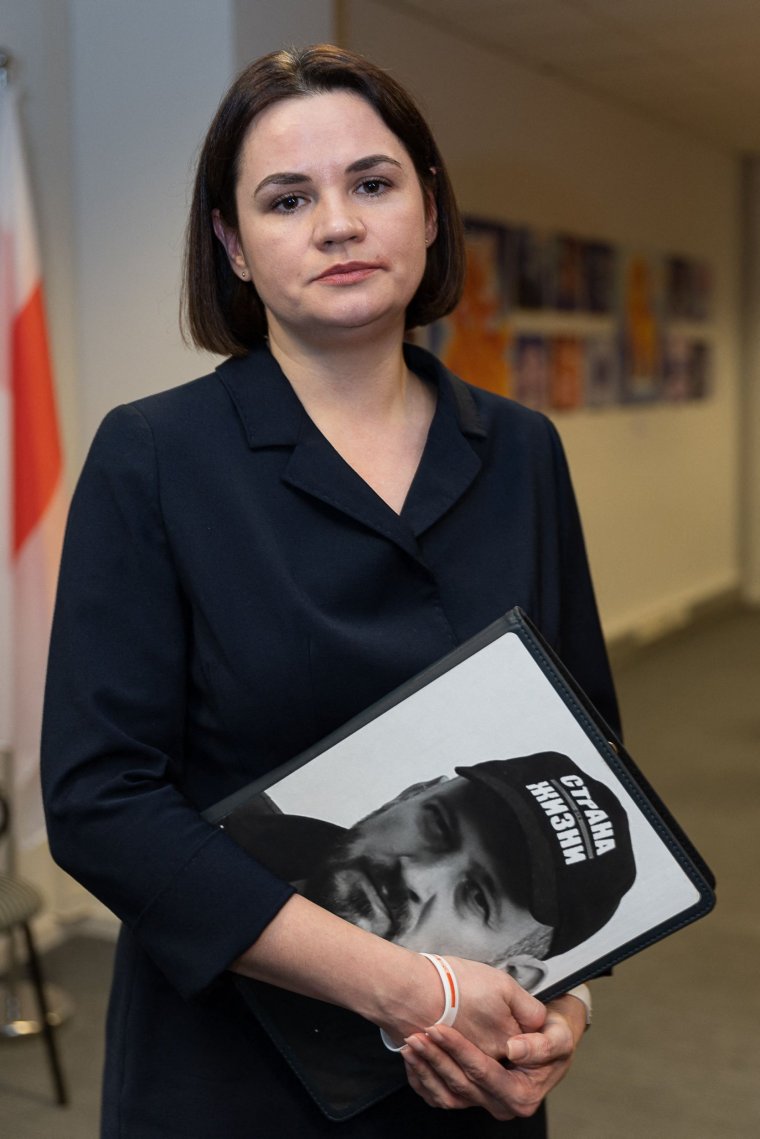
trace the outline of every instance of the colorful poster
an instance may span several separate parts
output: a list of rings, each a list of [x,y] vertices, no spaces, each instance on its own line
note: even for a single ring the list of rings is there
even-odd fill
[[[657,399],[660,393],[662,373],[661,332],[661,268],[657,260],[642,254],[634,254],[629,257],[624,268],[621,294],[622,386],[623,399],[632,401]]]
[[[518,308],[531,310],[550,308],[552,303],[552,246],[551,239],[546,235],[528,227],[522,227],[515,232],[516,271],[515,302]]]
[[[587,241],[582,244],[584,282],[584,307],[589,313],[608,315],[614,312],[616,300],[616,287],[617,257],[614,248],[608,243],[597,241]]]
[[[607,241],[467,218],[465,228],[466,276],[462,298],[452,315],[416,333],[414,339],[433,350],[451,370],[473,384],[542,410],[561,410],[663,400],[673,402],[702,398],[711,390],[712,356],[710,320],[714,311],[713,271],[707,262],[681,255],[653,255],[643,251],[623,252]]]
[[[701,321],[709,319],[712,311],[712,276],[710,268],[706,263],[678,256],[673,256],[666,259],[665,270],[665,309],[667,317],[672,320]]]
[[[516,337],[514,352],[514,396],[520,403],[537,410],[546,410],[549,406],[549,398],[551,367],[550,344],[546,337],[538,335],[526,335]]]
[[[550,408],[559,411],[573,410],[582,406],[584,397],[584,357],[582,340],[574,336],[559,336],[552,339],[551,355]]]
[[[583,242],[578,238],[567,235],[559,235],[555,240],[553,270],[554,276],[552,293],[553,307],[561,311],[580,311],[586,307],[584,263],[583,256]]]
[[[477,222],[469,222],[465,236],[467,265],[463,294],[458,305],[437,331],[439,342],[435,349],[446,366],[466,381],[504,396],[511,395],[512,385],[509,362],[510,333],[506,316],[505,280],[508,268],[506,255],[507,233],[505,227]]]
[[[612,336],[598,336],[587,339],[585,347],[585,404],[590,407],[601,407],[614,405],[620,401],[621,372],[620,363],[620,354],[616,338]]]
[[[704,398],[708,394],[710,377],[711,357],[710,347],[705,341],[695,340],[679,333],[670,333],[665,340],[663,399],[673,402]]]

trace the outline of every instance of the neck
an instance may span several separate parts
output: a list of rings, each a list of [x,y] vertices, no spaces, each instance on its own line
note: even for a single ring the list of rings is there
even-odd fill
[[[329,345],[295,343],[270,326],[270,348],[312,421],[345,461],[393,510],[400,513],[421,458],[435,407],[435,392],[407,368],[403,354],[403,327],[398,325],[393,333],[368,335],[365,330],[342,330],[340,337],[331,336]]]
[[[342,336],[337,343],[333,336],[328,343],[303,343],[289,338],[276,327],[270,330],[270,349],[309,414],[318,420],[321,414],[339,413],[349,416],[361,416],[364,420],[381,419],[406,411],[411,389],[418,383],[408,370],[403,355],[403,328],[396,328],[380,336]]]

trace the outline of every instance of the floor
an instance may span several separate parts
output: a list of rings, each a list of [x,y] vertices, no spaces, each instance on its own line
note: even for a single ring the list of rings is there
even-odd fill
[[[570,1076],[551,1096],[551,1139],[756,1139],[760,1134],[760,906],[757,882],[760,858],[760,611],[727,613],[618,660],[615,668],[625,723],[628,749],[717,874],[719,903],[712,915],[618,966],[614,977],[594,984],[595,1016]],[[40,1039],[0,1040],[0,1135],[5,1139],[92,1139],[96,1136],[101,1023],[113,946],[106,941],[79,937],[47,955],[48,974],[73,997],[77,1011],[59,1033],[73,1099],[66,1109],[54,1107]]]
[[[718,905],[711,915],[617,967],[614,977],[594,984],[595,1017],[571,1075],[551,1099],[554,1139],[641,1139],[756,1139],[760,1134],[760,893],[760,612],[736,612],[660,643],[615,668],[629,750],[712,868],[718,880]]]
[[[75,937],[46,955],[44,963],[47,977],[63,990],[74,1003],[74,1013],[59,1030],[59,1043],[71,1101],[64,1109],[55,1105],[53,1087],[41,1038],[37,1036],[16,1039],[0,1038],[0,1136],[4,1139],[96,1139],[98,1132],[102,1026],[114,949],[113,943],[99,938]]]

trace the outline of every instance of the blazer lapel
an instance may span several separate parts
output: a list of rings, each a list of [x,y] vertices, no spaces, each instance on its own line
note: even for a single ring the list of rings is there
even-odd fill
[[[468,438],[484,435],[472,395],[464,384],[449,373],[427,352],[406,346],[409,366],[438,387],[437,405],[424,452],[401,514],[397,515],[342,458],[311,421],[276,361],[265,348],[255,350],[246,357],[226,361],[216,369],[236,408],[251,449],[278,447],[292,448],[282,476],[284,482],[384,536],[422,562],[417,538],[459,500],[479,472],[481,463]]]
[[[459,501],[480,472],[482,464],[471,440],[486,437],[472,394],[467,386],[435,361],[435,378],[438,389],[438,404],[418,470],[410,488],[401,516],[417,537],[435,523]],[[426,366],[435,359],[425,352]],[[422,373],[423,369],[417,362],[416,372]]]

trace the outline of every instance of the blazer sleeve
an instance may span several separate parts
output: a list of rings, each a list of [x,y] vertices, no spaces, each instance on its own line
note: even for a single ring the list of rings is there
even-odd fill
[[[621,734],[620,714],[596,602],[579,513],[567,462],[559,435],[551,421],[546,420],[551,442],[556,490],[559,560],[560,615],[558,643],[555,647],[562,661],[615,733]]]
[[[162,519],[155,452],[150,426],[138,408],[122,406],[108,416],[97,433],[73,499],[65,540],[51,642],[42,736],[42,777],[51,851],[58,863],[118,915],[178,990],[187,997],[204,989],[253,941],[294,891],[207,821],[181,794],[189,634],[187,606]]]

